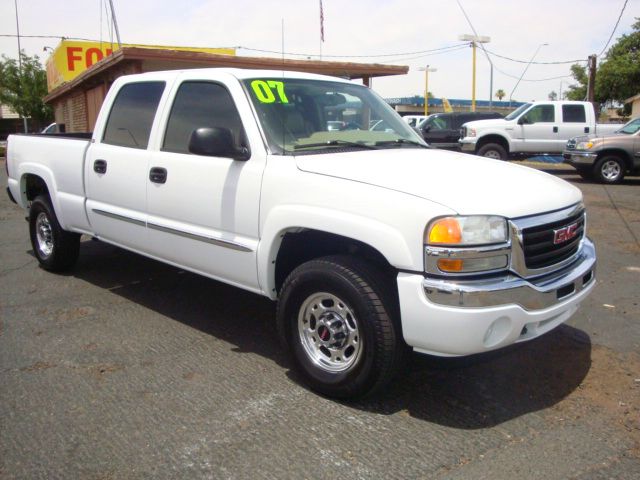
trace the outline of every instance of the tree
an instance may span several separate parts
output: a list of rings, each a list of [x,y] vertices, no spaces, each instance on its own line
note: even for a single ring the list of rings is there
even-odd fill
[[[570,85],[566,93],[566,98],[569,100],[581,101],[586,99],[587,94],[587,90],[588,78],[585,67],[579,64],[572,64],[571,69],[572,75],[579,84]]]
[[[498,89],[495,93],[494,95],[501,101],[502,101],[502,97],[503,99],[506,95],[506,94],[503,89]]]
[[[640,93],[640,18],[636,18],[632,33],[623,35],[615,43],[607,52],[597,71],[595,89],[596,99],[603,102],[611,100],[621,103],[626,99]]]
[[[548,95],[548,99],[551,101],[554,101],[558,99],[558,94],[554,91],[550,91]]]
[[[43,102],[43,98],[47,93],[46,73],[40,63],[38,56],[28,57],[24,52],[20,52],[22,64],[21,70],[17,60],[9,58],[3,55],[0,60],[0,103],[7,105],[24,118],[30,118],[34,128],[38,130],[53,117],[51,108]]]

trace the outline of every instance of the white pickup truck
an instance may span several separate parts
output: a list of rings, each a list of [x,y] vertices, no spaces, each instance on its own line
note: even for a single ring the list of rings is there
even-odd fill
[[[503,119],[481,120],[466,123],[462,126],[460,144],[462,151],[491,158],[504,160],[512,156],[539,154],[562,154],[568,140],[573,137],[589,134],[607,135],[620,127],[614,124],[596,124],[596,116],[591,102],[565,101],[526,102]]]
[[[582,193],[567,182],[533,169],[431,148],[371,89],[335,78],[293,72],[210,69],[150,73],[118,78],[109,91],[90,139],[59,136],[19,135],[9,137],[7,163],[9,196],[28,212],[32,248],[43,269],[58,271],[71,268],[78,257],[83,234],[279,301],[276,327],[306,382],[317,391],[333,397],[356,397],[377,391],[394,375],[408,349],[441,356],[465,356],[536,338],[566,321],[595,286],[595,249],[587,235]],[[330,130],[328,121],[351,125],[347,130]],[[384,121],[383,131],[369,128]]]

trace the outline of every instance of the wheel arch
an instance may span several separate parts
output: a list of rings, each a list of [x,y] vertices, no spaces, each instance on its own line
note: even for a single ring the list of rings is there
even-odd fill
[[[622,149],[613,148],[609,148],[598,152],[596,161],[597,161],[607,156],[614,156],[620,158],[624,163],[626,170],[629,171],[633,169],[633,160],[630,156],[626,151]]]
[[[276,212],[272,212],[264,228],[257,255],[259,281],[264,294],[275,300],[286,276],[299,265],[311,259],[334,254],[345,254],[361,256],[374,262],[382,268],[396,271],[401,268],[411,269],[412,261],[410,250],[403,236],[391,227],[374,220],[337,212],[299,207],[281,208]]]
[[[483,136],[478,140],[476,144],[475,153],[477,154],[478,150],[487,144],[494,143],[501,145],[506,151],[508,155],[511,152],[510,143],[508,139],[502,135],[498,134],[488,134]]]

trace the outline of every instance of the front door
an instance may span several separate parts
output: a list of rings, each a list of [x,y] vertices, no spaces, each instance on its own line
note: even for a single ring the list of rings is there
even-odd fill
[[[516,129],[522,147],[520,150],[526,152],[544,152],[549,153],[558,152],[562,152],[565,143],[559,140],[558,129],[559,124],[557,120],[554,104],[538,104],[529,110],[522,116]]]
[[[157,151],[153,152],[149,164],[149,177],[146,182],[149,244],[151,253],[188,269],[250,289],[258,289],[256,259],[259,231],[259,195],[265,159],[263,153],[254,152],[249,160],[241,161],[228,158],[191,154],[188,147],[192,132],[199,128],[225,127],[230,130],[238,147],[247,143],[242,123],[231,95],[224,85],[209,81],[184,81],[174,87],[176,91],[173,103],[166,119],[166,129]]]

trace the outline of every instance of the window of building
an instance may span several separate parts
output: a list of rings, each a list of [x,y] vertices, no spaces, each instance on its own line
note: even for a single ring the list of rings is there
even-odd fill
[[[179,153],[189,153],[188,146],[192,132],[199,128],[207,128],[218,127],[229,128],[238,147],[244,142],[244,135],[241,120],[233,100],[226,88],[216,83],[208,82],[189,81],[184,83],[180,86],[175,98],[168,121],[162,150]]]
[[[151,129],[158,105],[165,87],[165,82],[141,82],[128,84],[122,87],[116,96],[106,125],[103,142],[109,144],[134,148],[146,149],[148,144]]]
[[[563,122],[570,123],[586,123],[586,118],[585,109],[584,105],[576,105],[568,104],[566,105],[562,105]]]

